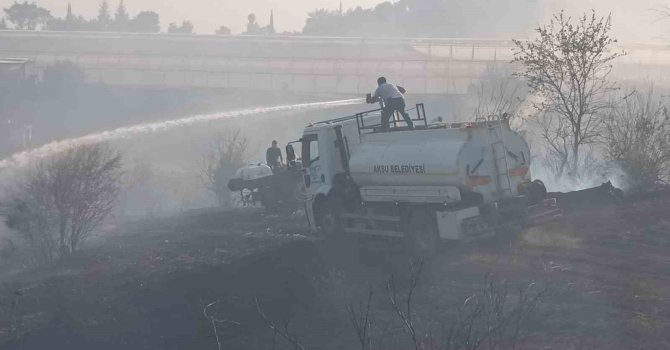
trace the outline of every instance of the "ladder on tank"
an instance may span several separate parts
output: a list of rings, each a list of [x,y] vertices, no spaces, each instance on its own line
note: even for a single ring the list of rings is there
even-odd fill
[[[498,115],[494,120],[488,119],[486,125],[487,126],[488,140],[491,149],[494,167],[495,176],[495,183],[498,194],[501,198],[512,193],[511,183],[509,175],[509,165],[507,159],[507,149],[505,146],[503,128],[503,121]]]

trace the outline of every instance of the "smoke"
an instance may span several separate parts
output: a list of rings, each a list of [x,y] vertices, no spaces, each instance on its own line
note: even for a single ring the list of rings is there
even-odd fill
[[[141,124],[87,135],[81,137],[51,142],[35,149],[18,153],[0,161],[0,172],[7,169],[22,168],[34,161],[48,157],[79,145],[110,141],[134,137],[142,134],[160,132],[201,123],[265,113],[307,110],[314,109],[323,109],[362,103],[364,99],[348,99],[331,101],[267,107],[261,107],[234,111],[192,116],[168,121]]]
[[[533,178],[542,180],[549,192],[567,192],[583,190],[599,186],[606,182],[610,181],[614,187],[621,189],[625,191],[631,188],[622,169],[615,164],[603,164],[600,172],[588,172],[577,177],[566,175],[558,177],[549,169],[539,164],[541,162],[535,162],[531,167],[531,171]]]

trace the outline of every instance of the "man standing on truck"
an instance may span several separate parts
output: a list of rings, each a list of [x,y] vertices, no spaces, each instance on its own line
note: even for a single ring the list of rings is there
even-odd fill
[[[266,154],[266,161],[267,165],[271,167],[274,173],[280,168],[282,163],[283,163],[283,159],[281,151],[277,146],[277,141],[273,139],[271,147],[267,149]]]
[[[368,99],[368,103],[373,103],[382,101],[383,105],[381,121],[381,128],[383,132],[388,131],[389,127],[389,121],[394,112],[398,111],[402,116],[408,127],[413,128],[413,123],[410,117],[405,111],[405,100],[403,94],[406,90],[404,88],[388,83],[385,77],[381,77],[377,79],[378,87],[372,96]]]

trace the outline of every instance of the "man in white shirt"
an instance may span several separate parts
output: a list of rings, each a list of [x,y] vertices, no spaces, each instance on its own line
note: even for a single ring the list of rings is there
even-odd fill
[[[389,121],[394,112],[399,111],[409,128],[413,128],[413,123],[410,117],[405,111],[405,100],[403,94],[405,89],[392,84],[387,83],[385,76],[377,79],[378,87],[368,102],[373,103],[383,101],[383,106],[381,124],[382,131],[388,131],[389,127]]]

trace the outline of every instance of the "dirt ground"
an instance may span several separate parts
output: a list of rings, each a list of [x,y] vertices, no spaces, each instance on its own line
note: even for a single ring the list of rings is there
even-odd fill
[[[373,349],[409,349],[409,340],[399,319],[393,315],[385,286],[393,274],[400,294],[406,293],[410,258],[404,252],[401,242],[369,238],[354,238],[324,241],[308,238],[300,216],[284,217],[266,215],[255,209],[223,213],[193,213],[164,220],[149,220],[124,225],[102,242],[55,266],[23,272],[5,279],[0,287],[0,349],[218,349],[212,325],[203,314],[203,306],[212,303],[207,313],[222,321],[216,329],[222,349],[291,349],[290,344],[275,336],[257,312],[256,299],[267,317],[283,327],[287,320],[289,332],[307,349],[360,349],[345,304],[367,300],[368,291],[372,289],[371,328]],[[458,307],[491,280],[508,283],[511,289],[531,284],[547,291],[523,326],[515,347],[521,349],[670,349],[670,196],[651,198],[625,199],[618,203],[566,213],[562,219],[481,241],[447,245],[439,257],[425,263],[414,297],[414,321],[422,336],[441,333],[433,324],[452,320]]]

